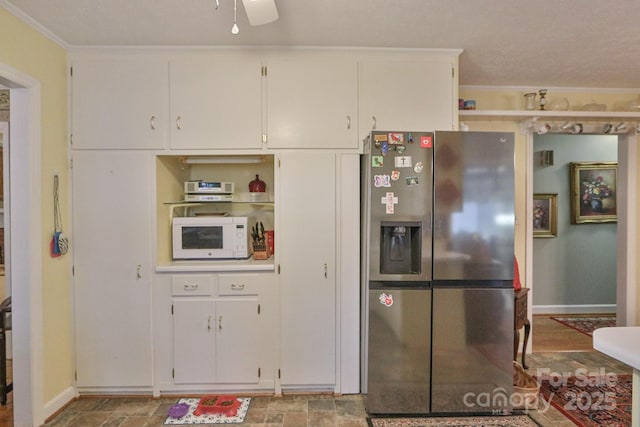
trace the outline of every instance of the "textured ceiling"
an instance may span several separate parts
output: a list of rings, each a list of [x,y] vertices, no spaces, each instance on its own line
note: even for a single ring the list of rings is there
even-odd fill
[[[0,0],[0,4],[16,15],[34,23],[67,46],[282,46],[336,46],[402,48],[458,48],[464,50],[460,57],[460,85],[610,88],[640,88],[640,0],[306,0],[276,0],[280,17],[276,22],[257,27],[249,25],[240,0],[238,4],[239,35],[233,36],[230,31],[233,20],[233,0],[220,0],[220,9],[214,10],[215,0]]]

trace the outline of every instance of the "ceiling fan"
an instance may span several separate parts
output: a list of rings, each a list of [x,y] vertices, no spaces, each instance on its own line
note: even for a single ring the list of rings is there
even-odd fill
[[[275,0],[242,0],[250,25],[254,26],[263,25],[274,21],[278,19],[278,12],[275,4]],[[231,33],[235,35],[239,33],[239,28],[237,24],[237,0],[234,0],[234,21]],[[220,0],[215,0],[216,6],[216,11],[219,7]]]

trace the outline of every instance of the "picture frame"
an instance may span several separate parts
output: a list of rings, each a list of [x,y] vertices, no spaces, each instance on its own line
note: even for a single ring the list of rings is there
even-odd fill
[[[617,174],[618,166],[617,162],[571,162],[570,167],[570,192],[571,202],[570,207],[572,224],[597,223],[608,223],[617,222]]]
[[[533,197],[533,238],[546,238],[557,237],[557,193],[536,193]]]

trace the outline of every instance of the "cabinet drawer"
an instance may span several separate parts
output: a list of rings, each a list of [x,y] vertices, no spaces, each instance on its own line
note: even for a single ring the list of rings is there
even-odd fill
[[[267,284],[270,276],[255,274],[232,274],[227,275],[219,275],[219,295],[256,295],[260,294],[260,289],[265,287]]]
[[[213,294],[213,287],[216,283],[217,277],[212,275],[196,275],[187,274],[183,275],[173,275],[171,279],[172,281],[172,296],[209,296]]]

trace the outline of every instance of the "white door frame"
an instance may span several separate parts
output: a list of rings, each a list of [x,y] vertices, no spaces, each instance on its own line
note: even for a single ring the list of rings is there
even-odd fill
[[[5,215],[9,215],[10,225],[10,236],[8,252],[10,253],[9,279],[12,284],[13,375],[14,427],[32,427],[44,424],[44,393],[43,342],[42,259],[44,240],[42,234],[41,186],[41,90],[40,81],[0,62],[0,84],[10,88],[10,97],[9,204],[5,204]]]

